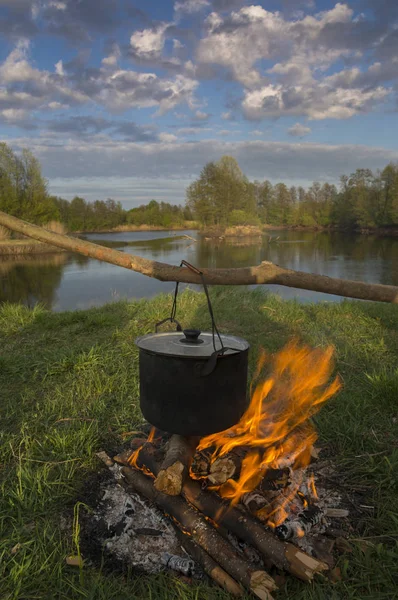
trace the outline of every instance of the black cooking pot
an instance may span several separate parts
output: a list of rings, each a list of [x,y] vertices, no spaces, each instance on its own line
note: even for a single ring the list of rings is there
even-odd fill
[[[184,261],[183,264],[201,275],[207,297],[213,328],[212,333],[203,333],[197,330],[183,330],[175,318],[177,303],[178,283],[176,289],[171,317],[160,322],[171,321],[177,324],[177,331],[173,332],[148,334],[137,339],[136,343],[139,348],[140,404],[142,412],[147,421],[161,430],[186,436],[204,436],[227,429],[238,422],[248,406],[247,381],[249,344],[243,339],[233,336],[221,335],[216,326],[209,296],[202,273]]]

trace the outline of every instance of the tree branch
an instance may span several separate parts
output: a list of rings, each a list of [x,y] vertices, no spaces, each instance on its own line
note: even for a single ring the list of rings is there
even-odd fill
[[[279,285],[366,300],[394,303],[398,303],[398,287],[332,278],[326,276],[285,269],[270,262],[263,262],[259,265],[250,267],[222,269],[203,269],[208,285],[237,285],[270,284]],[[49,244],[96,259],[120,266],[162,281],[178,281],[184,283],[201,284],[200,277],[187,268],[182,268],[146,259],[119,251],[110,249],[87,241],[51,232],[0,211],[0,224],[12,230],[42,242]]]

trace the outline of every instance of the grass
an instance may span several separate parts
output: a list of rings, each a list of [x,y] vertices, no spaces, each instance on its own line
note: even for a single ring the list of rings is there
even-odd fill
[[[0,599],[5,600],[62,599],[99,599],[226,600],[227,595],[213,587],[192,587],[170,576],[138,577],[104,573],[102,569],[86,566],[81,569],[65,565],[65,557],[79,552],[78,516],[85,508],[76,504],[85,481],[99,467],[95,452],[112,444],[119,444],[123,434],[139,426],[137,353],[134,338],[153,330],[153,324],[168,313],[172,297],[159,296],[150,301],[116,303],[88,311],[52,314],[39,307],[31,311],[19,305],[4,304],[0,309],[0,420],[1,424],[0,577]],[[341,556],[339,564],[343,578],[334,585],[322,578],[312,585],[304,585],[290,577],[274,598],[302,600],[380,600],[398,598],[398,547],[379,536],[397,535],[398,529],[398,307],[359,302],[305,305],[242,289],[211,289],[220,329],[246,337],[251,343],[250,369],[254,369],[259,347],[276,352],[294,335],[313,346],[335,344],[338,370],[344,381],[344,390],[322,409],[316,420],[322,444],[337,466],[341,485],[362,489],[362,504],[375,507],[361,512],[352,533],[355,540],[372,537],[370,543],[352,542],[352,552]],[[179,318],[185,326],[208,328],[209,323],[204,295],[186,290],[180,297]],[[75,510],[75,527],[62,527],[62,513]]]
[[[20,240],[14,239],[12,240],[0,240],[0,256],[35,254],[43,254],[65,252],[62,248],[57,247],[36,241],[30,240]]]

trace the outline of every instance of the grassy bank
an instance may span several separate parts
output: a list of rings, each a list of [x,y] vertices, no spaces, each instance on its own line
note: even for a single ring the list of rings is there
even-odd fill
[[[16,256],[28,254],[40,254],[64,252],[63,249],[36,241],[32,240],[11,240],[7,241],[0,241],[0,256]]]
[[[236,226],[223,228],[217,227],[204,228],[200,232],[205,238],[212,239],[237,238],[250,237],[254,238],[257,237],[261,237],[263,232],[261,227],[253,226],[243,226]]]
[[[193,230],[199,228],[198,224],[194,221],[187,221],[181,225],[159,226],[143,224],[144,225],[121,225],[114,228],[74,232],[77,233],[105,233],[126,232],[169,231],[176,231]]]
[[[139,426],[137,352],[134,342],[136,336],[153,331],[153,324],[169,312],[171,297],[160,296],[150,301],[118,303],[87,311],[52,314],[39,308],[29,310],[17,305],[3,305],[0,309],[1,478],[0,523],[0,596],[2,600],[53,599],[138,600],[143,598],[174,600],[226,600],[227,596],[214,588],[189,586],[169,576],[128,578],[87,566],[81,571],[65,564],[65,557],[77,551],[78,535],[62,525],[62,513],[72,510],[86,480],[99,466],[94,452],[127,439],[123,435]],[[293,335],[314,346],[332,344],[336,347],[337,366],[344,383],[344,389],[316,418],[324,453],[332,458],[337,470],[336,485],[361,490],[360,504],[371,508],[361,509],[355,521],[350,552],[340,557],[342,579],[334,585],[321,578],[311,587],[289,578],[274,598],[302,600],[377,600],[397,598],[398,548],[390,536],[398,533],[398,368],[398,307],[356,302],[310,305],[302,305],[242,289],[211,289],[220,329],[246,337],[251,343],[250,367],[253,372],[260,345],[271,351],[279,350]],[[188,291],[181,295],[179,319],[185,326],[210,328],[204,295]]]

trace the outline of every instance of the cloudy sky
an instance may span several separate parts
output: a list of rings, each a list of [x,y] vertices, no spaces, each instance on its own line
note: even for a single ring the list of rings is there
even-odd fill
[[[337,3],[326,0],[101,0],[0,0],[0,116],[1,138],[17,149],[28,146],[40,158],[51,192],[71,199],[76,193],[90,199],[113,197],[129,208],[152,198],[174,202],[184,202],[185,188],[208,160],[217,159],[223,154],[234,155],[249,178],[307,185],[311,180],[337,182],[339,175],[362,167],[379,168],[398,157],[398,0],[353,0]]]

